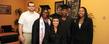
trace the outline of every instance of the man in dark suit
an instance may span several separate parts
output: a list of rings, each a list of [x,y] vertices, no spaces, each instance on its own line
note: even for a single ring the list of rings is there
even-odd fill
[[[68,10],[69,12],[68,7],[69,9],[68,5],[61,5],[62,9],[62,17],[60,19],[60,27],[62,31],[63,35],[63,44],[71,44],[71,29],[73,26],[73,18],[70,16],[69,15]]]

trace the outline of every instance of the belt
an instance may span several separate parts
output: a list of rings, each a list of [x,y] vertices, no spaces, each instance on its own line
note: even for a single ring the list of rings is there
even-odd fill
[[[30,32],[24,32],[22,33],[29,34],[33,34]]]

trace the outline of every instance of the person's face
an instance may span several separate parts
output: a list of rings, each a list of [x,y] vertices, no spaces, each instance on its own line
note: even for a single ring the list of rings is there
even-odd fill
[[[29,11],[35,11],[35,4],[33,3],[29,3],[28,7]]]
[[[68,13],[71,13],[71,8],[68,8]]]
[[[58,27],[59,23],[59,19],[55,18],[54,20],[53,18],[53,25],[54,27]]]
[[[43,16],[42,14],[43,18],[48,18],[49,13],[48,12],[47,10],[44,10],[43,14],[42,12]]]
[[[60,14],[61,14],[61,9],[63,8],[60,7],[58,8],[57,9],[57,13]]]
[[[85,10],[82,8],[80,8],[79,11],[79,15],[80,17],[84,17]]]
[[[67,9],[63,9],[62,12],[62,16],[67,16],[68,12],[68,10]]]

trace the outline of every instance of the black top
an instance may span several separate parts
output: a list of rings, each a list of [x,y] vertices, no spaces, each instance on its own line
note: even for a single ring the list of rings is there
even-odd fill
[[[46,36],[45,39],[46,39],[45,43],[46,42],[45,44],[62,44],[62,36],[61,31],[58,27],[58,29],[56,33],[55,32],[53,29],[53,27]]]
[[[62,31],[63,35],[63,40],[64,44],[71,44],[71,38],[72,34],[71,36],[71,30],[74,24],[73,25],[74,21],[73,20],[69,15],[64,22],[61,17],[60,20],[60,27]]]
[[[36,20],[33,25],[32,30],[32,44],[39,44],[39,30],[40,18]],[[50,27],[46,22],[45,24],[45,35],[49,32],[50,28]],[[42,44],[46,44],[44,42],[45,40],[45,36]]]
[[[86,41],[87,43],[88,44],[92,44],[93,36],[93,24],[92,19],[88,18],[87,20],[84,20],[83,24],[82,24],[80,29],[79,27],[79,22],[78,20],[74,31],[75,35],[75,39],[74,37],[75,40]],[[81,42],[81,44],[82,44],[82,43]]]

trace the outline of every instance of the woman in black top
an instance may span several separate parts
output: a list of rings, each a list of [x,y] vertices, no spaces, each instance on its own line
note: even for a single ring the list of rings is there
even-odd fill
[[[57,17],[53,17],[52,20],[51,30],[49,31],[45,38],[46,39],[45,44],[62,44],[62,37],[61,30],[59,28],[59,19]]]
[[[45,9],[41,11],[40,18],[35,21],[32,28],[32,39],[31,44],[45,44],[44,41],[46,41],[45,38],[46,34],[49,32],[51,24],[51,20],[49,18],[49,11]]]
[[[78,18],[75,30],[74,31],[75,33],[74,44],[92,44],[93,36],[93,24],[92,19],[88,17],[86,8],[84,7],[80,7],[79,12]]]

